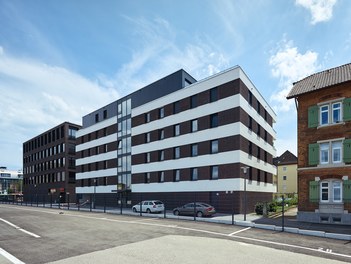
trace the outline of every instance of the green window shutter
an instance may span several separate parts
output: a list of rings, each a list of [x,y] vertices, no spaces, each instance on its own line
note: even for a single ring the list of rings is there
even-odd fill
[[[347,180],[343,181],[343,198],[344,202],[351,202],[351,180]]]
[[[308,164],[311,165],[318,165],[319,163],[319,144],[317,143],[313,144],[309,144],[309,155]]]
[[[346,98],[345,100],[344,98],[343,105],[343,117],[344,121],[350,121],[351,119],[351,98]]]
[[[308,109],[308,127],[310,128],[317,127],[318,125],[318,121],[319,107],[316,105],[312,106],[311,105]]]
[[[309,184],[309,198],[310,202],[319,202],[319,182],[317,181],[310,181]]]
[[[351,163],[351,139],[345,139],[343,143],[343,153],[344,155],[343,154],[344,162],[347,163]]]

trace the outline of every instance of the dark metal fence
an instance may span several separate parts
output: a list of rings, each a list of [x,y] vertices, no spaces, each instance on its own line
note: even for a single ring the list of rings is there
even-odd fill
[[[112,194],[94,194],[74,195],[73,200],[68,193],[65,197],[52,194],[24,196],[18,195],[4,195],[0,196],[0,203],[28,206],[50,208],[65,210],[87,211],[141,216],[145,215],[155,217],[165,218],[199,220],[206,221],[206,219],[216,219],[216,222],[221,223],[234,224],[239,221],[254,221],[259,218],[261,218],[260,214],[267,218],[272,214],[279,214],[283,216],[279,225],[284,229],[284,210],[290,207],[286,202],[285,198],[276,201],[272,208],[272,200],[254,204],[249,202],[245,205],[242,200],[234,200],[230,193],[220,196],[219,194],[209,195],[202,195],[198,193],[191,193],[187,196],[174,194],[174,196],[159,204],[157,199],[151,201],[149,194],[133,194],[133,196],[123,193],[114,193]]]

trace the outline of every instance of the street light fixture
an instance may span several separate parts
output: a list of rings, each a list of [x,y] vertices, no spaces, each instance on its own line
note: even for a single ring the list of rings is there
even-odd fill
[[[247,171],[251,168],[246,166],[240,168],[243,170],[244,176],[244,221],[246,221],[247,205],[247,196],[246,187],[247,175]]]

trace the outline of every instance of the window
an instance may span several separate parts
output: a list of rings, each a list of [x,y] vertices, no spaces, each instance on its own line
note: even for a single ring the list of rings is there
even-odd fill
[[[160,119],[164,117],[164,108],[163,107],[159,109],[159,117]]]
[[[147,173],[145,173],[145,183],[150,183],[151,179],[151,176],[149,172]]]
[[[218,170],[218,166],[211,166],[211,179],[218,179],[218,173],[219,175]]]
[[[192,157],[199,155],[198,154],[198,144],[192,144],[191,147],[191,153]]]
[[[214,102],[218,100],[218,91],[217,86],[216,88],[212,88],[210,91],[210,102]]]
[[[104,110],[103,113],[103,118],[106,119],[107,119],[107,110]]]
[[[283,176],[283,180],[286,181],[287,180],[287,176]]]
[[[146,155],[145,158],[145,162],[148,163],[151,161],[151,155],[149,151],[148,153],[144,154]]]
[[[95,122],[99,122],[99,115],[97,114],[95,114]]]
[[[164,159],[164,150],[160,150],[162,151],[159,151],[159,161],[163,161]]]
[[[341,202],[341,182],[339,181],[334,181],[333,184],[333,202]]]
[[[253,117],[249,116],[249,123],[248,127],[251,131],[252,129],[252,118]]]
[[[180,158],[180,147],[175,147],[174,150],[174,159],[176,159]]]
[[[332,149],[332,163],[341,163],[342,159],[341,158],[341,152],[342,146],[341,141],[336,141],[331,143]]]
[[[159,132],[159,140],[165,139],[164,138],[164,129],[160,129]]]
[[[198,106],[197,95],[194,95],[190,97],[190,108],[194,108]]]
[[[218,114],[212,114],[210,117],[210,127],[213,128],[218,126]]]
[[[342,181],[338,180],[325,180],[320,183],[320,201],[323,202],[342,202]]]
[[[150,142],[151,137],[150,132],[149,132],[145,134],[145,141],[146,143]]]
[[[178,169],[179,170],[175,170],[174,173],[174,181],[178,182],[179,180],[180,182],[180,170]]]
[[[247,151],[250,153],[248,153],[251,157],[253,152],[252,151],[252,147],[253,145],[251,141],[249,141],[249,147],[248,145],[249,150]]]
[[[211,154],[218,153],[219,149],[218,148],[218,140],[212,140],[211,143]]]
[[[259,115],[261,112],[261,105],[259,101],[257,101],[257,111]]]
[[[176,102],[174,102],[173,105],[173,114],[175,114],[179,113],[181,109],[180,106],[180,102],[178,101]]]
[[[320,144],[320,163],[323,164],[328,164],[329,162],[329,143],[322,143],[324,144]]]
[[[178,124],[174,126],[174,136],[179,136],[180,134],[180,125]]]
[[[147,123],[151,121],[150,114],[151,113],[146,113],[145,116],[145,123]]]
[[[320,125],[325,125],[329,123],[329,105],[325,105],[320,107]]]
[[[339,102],[335,103],[333,103],[332,106],[332,123],[339,123],[341,120],[341,103]]]
[[[198,120],[192,120],[191,123],[191,132],[195,132],[198,131]]]
[[[340,123],[343,119],[342,114],[342,103],[340,102],[333,102],[325,104],[319,106],[319,124],[317,120],[318,114],[318,106],[313,106],[309,107],[309,117],[308,115],[309,121],[309,127],[315,127],[316,123],[322,126],[325,125]],[[347,112],[347,105],[345,109]],[[347,116],[345,119],[348,120]],[[345,101],[347,101],[346,98]]]
[[[253,99],[253,95],[251,91],[248,91],[248,101],[251,107],[253,105],[252,100]]]
[[[257,125],[257,136],[260,137],[261,131],[261,127],[258,123]]]
[[[286,171],[287,169],[288,168],[284,166],[283,169],[283,171]]]
[[[159,173],[159,181],[160,183],[164,182],[164,171],[160,172]]]
[[[194,181],[198,180],[198,169],[196,168],[192,168],[191,171],[191,180]]]

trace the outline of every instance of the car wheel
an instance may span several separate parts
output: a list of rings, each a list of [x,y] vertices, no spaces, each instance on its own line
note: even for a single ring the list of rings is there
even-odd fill
[[[133,212],[135,212],[136,214],[137,211],[135,207],[133,207]]]
[[[176,210],[172,213],[177,216],[179,215],[179,211],[177,210]]]
[[[196,215],[198,217],[202,217],[203,215],[204,214],[200,211],[198,211]]]
[[[147,213],[151,213],[151,211],[148,207],[146,211]]]

